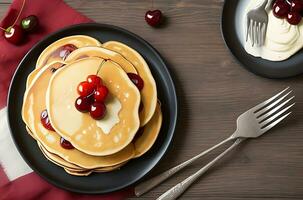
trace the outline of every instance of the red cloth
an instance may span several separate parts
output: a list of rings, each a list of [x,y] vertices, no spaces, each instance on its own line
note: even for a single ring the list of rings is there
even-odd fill
[[[23,44],[17,46],[7,42],[3,36],[3,30],[0,36],[0,89],[1,93],[0,98],[0,108],[7,104],[6,103],[7,90],[12,76],[18,64],[23,57],[30,48],[44,37],[50,33],[69,25],[93,21],[88,18],[82,15],[67,5],[61,0],[26,0],[25,5],[20,17],[21,19],[29,15],[34,14],[39,18],[40,26],[39,30],[35,33],[27,35]],[[23,0],[14,0],[7,13],[4,18],[0,24],[0,26],[5,28],[11,25],[14,21],[21,7]],[[20,18],[17,24],[20,24]]]
[[[20,61],[30,48],[44,37],[49,34],[57,30],[69,25],[93,21],[82,15],[67,5],[61,0],[27,0],[21,15],[21,19],[31,14],[35,15],[39,18],[40,26],[39,30],[36,32],[26,36],[25,41],[23,44],[16,46],[6,41],[2,34],[0,34],[0,107],[1,108],[5,107],[6,103],[7,93],[10,82],[14,72]],[[51,185],[34,173],[31,173],[24,176],[20,177],[13,181],[9,181],[0,165],[0,200],[38,200],[36,199],[43,200],[67,200],[71,199],[76,200],[92,200],[101,199],[110,200],[123,199],[133,194],[133,190],[129,189],[122,191],[105,195],[82,195],[76,194],[62,190]],[[7,27],[13,23],[21,7],[23,0],[14,0],[3,20],[0,24],[1,27]],[[18,25],[20,22],[19,18]]]

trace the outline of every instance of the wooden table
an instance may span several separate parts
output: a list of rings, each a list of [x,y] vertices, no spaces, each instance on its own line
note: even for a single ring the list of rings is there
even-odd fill
[[[181,199],[195,199],[212,200],[273,199],[277,200],[292,199],[303,199],[303,123],[301,123],[303,116],[303,97],[302,88],[303,80],[301,76],[285,80],[274,80],[262,78],[249,72],[237,63],[225,46],[220,33],[220,18],[223,0],[155,0],[153,5],[163,11],[167,17],[168,21],[167,25],[160,29],[153,29],[144,22],[144,14],[151,6],[151,1],[133,0],[66,0],[68,4],[97,22],[111,24],[123,27],[141,36],[153,45],[162,55],[168,64],[176,84],[181,110],[176,136],[169,152],[150,175],[154,175],[175,165],[187,159],[224,139],[232,133],[236,127],[235,120],[239,114],[287,86],[291,86],[295,91],[297,104],[293,114],[290,118],[262,138],[246,142],[226,157],[198,181],[183,195]],[[212,154],[164,183],[144,196],[142,199],[154,199],[165,191],[197,170],[215,155]],[[0,15],[4,14],[12,0],[0,0]]]

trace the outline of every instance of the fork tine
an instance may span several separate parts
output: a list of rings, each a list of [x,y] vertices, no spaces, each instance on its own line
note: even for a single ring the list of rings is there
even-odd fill
[[[259,22],[258,27],[258,46],[260,47],[261,46],[262,36],[262,32],[261,28],[262,24],[263,23]]]
[[[293,104],[285,108],[272,116],[264,121],[258,124],[262,125],[261,126],[261,127],[265,127],[267,124],[271,123],[282,114],[288,110],[293,106],[296,104],[294,102]]]
[[[252,109],[255,113],[265,106],[269,103],[275,99],[283,93],[289,89],[289,87],[286,88],[274,96],[268,99],[252,108]]]
[[[264,23],[261,23],[260,28],[260,46],[264,45],[263,44],[263,36],[264,30],[263,29]]]
[[[273,102],[268,105],[257,112],[255,113],[258,114],[259,116],[270,110],[284,99],[293,91],[291,91],[289,92]]]
[[[255,21],[252,20],[252,28],[251,26],[252,32],[252,46],[254,46],[255,42]]]
[[[254,33],[255,41],[256,42],[254,42],[256,46],[258,42],[258,32],[257,21],[255,21],[254,23],[255,27],[254,25],[254,31],[255,35]]]
[[[248,37],[251,25],[250,27],[250,19],[247,15],[247,23],[246,36],[246,43],[248,41]]]
[[[256,40],[257,38],[256,43],[257,48],[259,46],[260,38],[260,31],[259,22],[257,22],[256,33]]]
[[[263,23],[263,27],[262,36],[262,45],[264,45],[266,36],[267,27],[267,23]]]
[[[265,119],[273,114],[284,106],[294,98],[294,96],[292,96],[292,97],[288,99],[273,109],[263,115],[261,115],[257,116],[258,121],[261,122]]]
[[[293,112],[290,112],[288,113],[274,121],[274,122],[261,129],[261,132],[264,133],[271,129],[272,128],[279,123]]]

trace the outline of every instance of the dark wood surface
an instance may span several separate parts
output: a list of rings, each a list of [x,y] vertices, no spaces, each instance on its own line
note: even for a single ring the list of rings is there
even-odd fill
[[[152,173],[154,175],[192,157],[201,151],[219,142],[231,134],[236,126],[235,122],[238,115],[287,86],[291,86],[295,90],[297,104],[293,114],[290,118],[266,135],[259,139],[246,142],[226,157],[192,186],[180,199],[194,199],[215,200],[228,199],[233,200],[252,199],[303,199],[303,122],[303,107],[302,76],[284,80],[274,80],[262,78],[247,71],[235,61],[225,46],[220,33],[220,18],[223,0],[154,0],[154,7],[162,10],[167,17],[167,25],[160,29],[154,29],[145,24],[144,14],[151,6],[151,1],[129,0],[88,0],[66,0],[68,4],[97,22],[111,24],[123,27],[141,36],[153,45],[165,58],[173,75],[177,88],[181,111],[176,136],[169,152]],[[214,156],[213,154],[203,159],[147,194],[140,199],[154,199],[165,191],[197,170]],[[0,15],[4,14],[11,0],[0,0]]]

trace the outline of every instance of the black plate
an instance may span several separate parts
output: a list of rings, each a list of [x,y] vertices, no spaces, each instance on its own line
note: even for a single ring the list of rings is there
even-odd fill
[[[16,145],[20,153],[31,168],[49,182],[61,188],[80,193],[88,193],[92,194],[112,192],[126,187],[134,183],[151,171],[154,166],[158,163],[165,153],[172,139],[176,124],[178,107],[174,84],[166,66],[159,54],[154,48],[140,37],[121,28],[109,25],[90,23],[92,24],[82,24],[69,27],[59,31],[49,36],[40,42],[30,50],[21,62],[15,74],[12,82],[10,88],[8,100],[8,115],[9,125]],[[158,96],[162,104],[163,116],[163,123],[159,137],[151,150],[143,156],[128,163],[119,170],[107,173],[96,173],[86,177],[78,177],[69,175],[61,168],[47,161],[40,151],[36,143],[25,130],[25,125],[22,120],[21,112],[27,76],[34,68],[37,58],[44,48],[62,37],[79,34],[91,36],[103,42],[111,40],[121,41],[137,50],[146,60],[149,65],[157,84]]]
[[[302,50],[298,52],[294,55],[288,59],[284,61],[276,62],[268,61],[261,58],[257,58],[252,56],[248,54],[242,46],[238,35],[236,31],[237,29],[236,22],[242,19],[236,17],[236,13],[241,9],[240,3],[246,0],[225,0],[222,13],[221,24],[221,29],[223,37],[227,46],[236,59],[246,68],[252,72],[261,76],[269,78],[285,78],[294,76],[303,73],[303,52]],[[246,17],[245,15],[241,15],[241,17]]]

